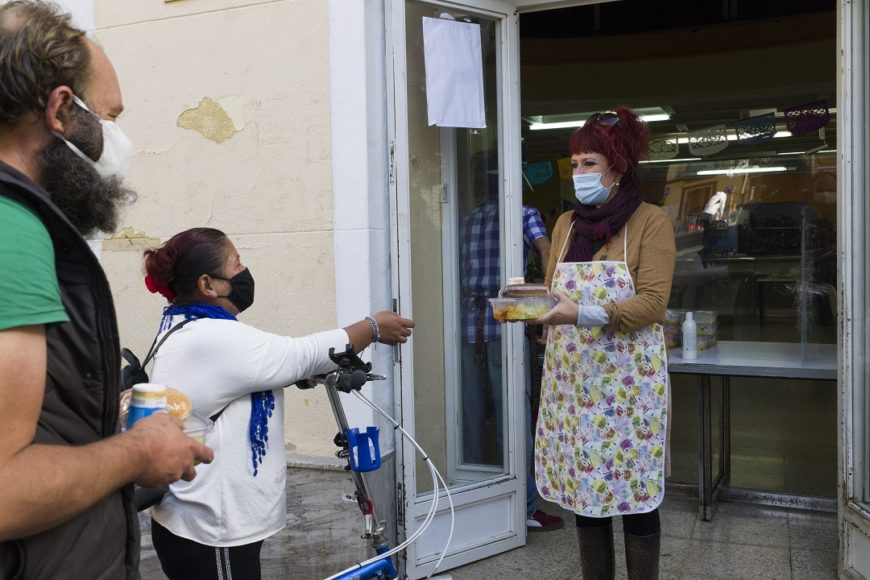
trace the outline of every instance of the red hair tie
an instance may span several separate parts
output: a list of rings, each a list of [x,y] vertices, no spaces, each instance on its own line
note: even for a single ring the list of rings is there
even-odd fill
[[[159,293],[170,301],[175,297],[175,294],[170,287],[156,280],[151,275],[146,275],[144,280],[147,289],[152,293]]]

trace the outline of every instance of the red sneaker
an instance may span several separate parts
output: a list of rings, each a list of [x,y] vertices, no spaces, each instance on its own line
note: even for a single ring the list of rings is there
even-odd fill
[[[546,532],[564,528],[564,522],[561,517],[547,514],[541,510],[537,510],[533,515],[527,518],[527,532]]]

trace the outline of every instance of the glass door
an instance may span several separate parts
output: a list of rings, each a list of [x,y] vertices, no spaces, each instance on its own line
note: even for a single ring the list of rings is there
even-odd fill
[[[394,259],[401,312],[417,320],[411,348],[402,353],[400,399],[402,420],[444,476],[456,507],[453,540],[441,569],[448,569],[521,545],[525,542],[524,389],[523,333],[518,325],[502,326],[494,321],[487,300],[497,296],[507,277],[520,270],[520,186],[517,90],[517,21],[512,7],[501,1],[435,2],[395,0],[388,4],[393,88],[391,117]],[[476,25],[480,33],[486,128],[444,128],[428,125],[423,33],[423,18],[444,18]],[[429,470],[411,445],[402,448],[400,515],[406,538],[413,534],[427,515],[435,495]],[[442,493],[433,526],[407,552],[406,571],[411,578],[428,575],[444,548],[451,520],[447,499]]]
[[[865,3],[843,3],[839,5],[839,42],[842,83],[841,91],[843,116],[838,116],[838,150],[842,152],[839,192],[843,202],[843,208],[838,217],[844,234],[839,241],[840,270],[845,292],[845,307],[843,311],[839,337],[841,385],[840,422],[840,448],[839,517],[843,536],[840,542],[840,577],[857,578],[870,578],[870,341],[867,336],[870,329],[870,271],[867,258],[870,253],[870,234],[866,225],[870,219],[870,171],[870,138],[867,131],[870,114],[870,7]]]

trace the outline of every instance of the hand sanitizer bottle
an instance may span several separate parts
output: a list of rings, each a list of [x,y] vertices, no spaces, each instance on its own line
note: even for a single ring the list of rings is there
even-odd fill
[[[693,361],[697,359],[697,335],[696,324],[693,317],[693,312],[687,312],[682,327],[682,359],[685,361]]]

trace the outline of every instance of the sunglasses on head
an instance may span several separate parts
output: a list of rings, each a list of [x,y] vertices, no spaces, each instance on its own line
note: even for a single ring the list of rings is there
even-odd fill
[[[596,122],[604,126],[611,127],[619,123],[619,116],[614,111],[608,111],[603,113],[598,112],[593,114],[587,119],[586,124]]]

